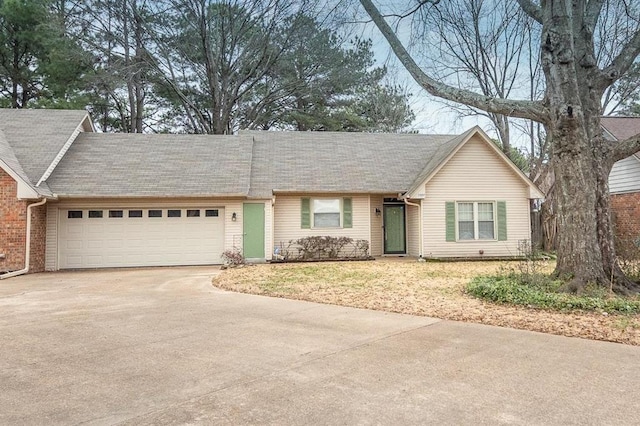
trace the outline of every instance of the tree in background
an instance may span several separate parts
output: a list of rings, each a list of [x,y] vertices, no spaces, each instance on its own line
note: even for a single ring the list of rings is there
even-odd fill
[[[310,2],[294,0],[0,0],[0,105],[14,107],[88,108],[101,131],[150,132],[232,133],[241,128],[268,129],[379,131],[403,131],[414,119],[405,90],[400,85],[384,84],[387,69],[375,66],[370,41],[353,38],[349,41],[316,20]]]
[[[207,0],[174,0],[166,14],[162,26],[155,36],[156,49],[154,57],[155,66],[159,76],[156,89],[166,102],[169,111],[165,116],[168,122],[189,132],[220,134],[231,133],[236,130],[242,103],[246,102],[253,89],[274,65],[280,53],[273,41],[279,27],[291,13],[293,3],[275,0],[254,2],[238,0],[215,1]]]
[[[272,68],[255,88],[254,95],[245,115],[245,125],[250,128],[268,129],[273,128],[301,130],[356,131],[399,131],[407,127],[414,117],[408,103],[408,97],[399,85],[384,85],[383,80],[387,72],[385,68],[375,67],[370,40],[354,39],[350,41],[344,40],[334,31],[323,27],[313,18],[303,13],[299,13],[280,30],[280,35],[275,40],[280,55]]]
[[[623,1],[583,0],[564,0],[535,2],[531,0],[518,0],[519,5],[540,30],[540,57],[545,79],[544,97],[535,101],[500,99],[444,83],[424,72],[405,48],[385,19],[370,0],[359,0],[389,43],[395,54],[420,85],[433,95],[489,112],[532,120],[544,124],[551,142],[551,164],[553,168],[558,212],[558,258],[555,275],[567,279],[566,290],[581,291],[589,282],[613,288],[620,293],[638,293],[640,285],[629,280],[618,265],[614,245],[608,189],[608,177],[613,163],[640,150],[640,135],[614,145],[603,137],[600,121],[602,110],[601,102],[607,89],[626,74],[640,53],[640,12],[637,5],[628,4]],[[609,15],[604,13],[605,3],[607,8],[614,8],[619,11],[615,39],[600,40],[594,37],[598,24]],[[612,59],[599,62],[597,46],[606,45]],[[420,1],[417,8],[431,8],[431,2]]]
[[[302,12],[295,12],[298,3],[229,1],[225,2],[181,1],[163,28],[171,28],[158,43],[157,70],[162,77],[155,87],[168,106],[167,121],[190,132],[203,133],[231,133],[240,128],[351,131],[402,130],[414,119],[408,103],[408,99],[399,87],[385,86],[381,82],[387,71],[375,66],[370,41],[356,39],[349,43]],[[385,102],[386,119],[380,119],[381,102]]]
[[[38,107],[76,108],[86,100],[80,96],[83,75],[90,70],[90,57],[84,53],[66,31],[65,12],[63,5],[47,0],[0,0],[0,95],[0,106],[15,108]]]
[[[449,0],[434,3],[431,8],[418,8],[413,15],[413,36],[416,41],[416,54],[427,69],[443,82],[474,90],[488,97],[506,99],[517,93],[521,94],[530,91],[540,73],[529,76],[526,59],[537,55],[539,46],[529,44],[535,30],[515,0],[509,0],[496,2],[481,0]],[[486,111],[466,105],[447,103],[461,116],[480,115],[488,118],[494,127],[504,153],[511,157],[511,119],[507,115],[491,111]]]
[[[80,41],[84,49],[92,54],[93,60],[92,72],[86,76],[83,87],[89,99],[88,106],[98,127],[103,131],[135,132],[152,131],[155,126],[154,116],[158,106],[151,86],[150,75],[153,69],[149,58],[149,47],[152,43],[152,27],[163,10],[162,3],[148,0],[86,0],[75,4],[76,12],[68,27]]]
[[[624,77],[620,79],[617,83],[620,88],[620,90],[627,94],[620,103],[619,114],[633,116],[640,116],[640,63],[635,63]]]

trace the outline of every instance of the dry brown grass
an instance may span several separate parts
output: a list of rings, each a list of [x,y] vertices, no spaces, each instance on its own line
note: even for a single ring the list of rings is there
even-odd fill
[[[434,317],[444,319],[480,323],[542,332],[567,336],[618,342],[640,346],[640,316],[605,315],[591,312],[560,313],[517,306],[494,305],[471,297],[464,293],[464,287],[474,276],[495,274],[517,268],[517,262],[458,262],[420,263],[408,260],[384,259],[370,262],[339,262],[288,264],[270,264],[225,270],[214,281],[215,286],[232,291],[401,313]],[[550,263],[544,267],[550,272],[554,266]]]

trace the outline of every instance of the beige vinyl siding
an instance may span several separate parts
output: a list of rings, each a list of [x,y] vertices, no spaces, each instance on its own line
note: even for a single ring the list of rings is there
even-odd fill
[[[485,143],[477,136],[467,142],[426,185],[426,199],[423,204],[424,236],[424,257],[480,257],[479,251],[484,250],[484,257],[501,256],[518,256],[518,244],[520,240],[530,240],[529,188]],[[478,241],[446,242],[445,205],[446,201],[506,201],[507,219],[507,241],[494,241],[482,240]]]
[[[381,256],[383,251],[383,224],[382,213],[378,217],[375,212],[376,208],[382,212],[383,209],[383,202],[384,196],[371,195],[370,200],[370,219],[371,227],[370,232],[371,236],[370,243],[370,252],[372,256]]]
[[[350,195],[346,194],[336,195],[320,195],[307,194],[294,196],[288,195],[277,195],[274,211],[274,246],[281,247],[287,247],[288,241],[310,236],[333,236],[337,237],[344,236],[356,239],[370,240],[369,223],[370,223],[369,200],[368,195]],[[343,198],[346,197],[352,198],[353,228],[319,228],[301,229],[301,198]]]
[[[414,206],[410,205],[406,205],[406,214],[407,236],[407,254],[411,256],[419,256],[420,254],[419,240],[420,236],[419,217],[419,207]]]
[[[49,204],[47,206],[46,233],[45,260],[45,270],[49,271],[53,271],[57,270],[57,258],[58,246],[57,242],[58,222],[58,204]]]
[[[625,193],[639,191],[640,189],[640,161],[633,155],[615,163],[609,175],[609,181],[610,193],[614,194],[619,193]]]
[[[273,240],[273,205],[272,200],[264,200],[265,206],[265,259],[270,260],[272,259],[273,251],[274,247]]]
[[[235,248],[242,249],[243,233],[242,225],[243,199],[238,199],[143,199],[84,199],[64,200],[49,205],[47,224],[46,265],[47,270],[59,270],[58,259],[58,213],[60,209],[120,208],[124,209],[135,208],[147,209],[152,208],[164,209],[197,207],[202,208],[219,208],[224,209],[225,218],[224,227],[225,233],[224,250],[231,250]],[[268,227],[267,209],[265,209],[265,233]],[[237,216],[236,221],[232,221],[232,215],[235,211]],[[264,253],[268,255],[271,251],[270,247]],[[268,238],[264,238],[266,247]],[[56,221],[53,225],[50,221]]]

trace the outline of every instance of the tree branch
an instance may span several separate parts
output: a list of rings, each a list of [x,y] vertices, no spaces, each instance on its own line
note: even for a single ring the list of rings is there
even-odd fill
[[[525,13],[530,17],[539,23],[542,23],[542,12],[541,8],[530,0],[517,0],[519,4]]]
[[[616,58],[614,58],[610,65],[605,68],[601,71],[603,85],[608,86],[618,80],[623,75],[624,75],[634,62],[640,53],[640,30],[638,30],[627,44],[620,51]]]
[[[549,112],[541,102],[506,100],[478,94],[471,91],[453,87],[435,80],[422,71],[399,40],[396,35],[377,9],[370,0],[359,0],[365,9],[384,36],[397,57],[409,72],[417,83],[432,95],[490,112],[516,117],[530,119],[541,122],[549,121]]]
[[[610,154],[610,159],[614,162],[621,160],[630,156],[640,151],[640,133],[634,136],[625,140],[615,143]]]
[[[594,32],[598,20],[600,16],[603,5],[605,0],[589,0],[586,9],[585,17],[584,21],[592,33]]]

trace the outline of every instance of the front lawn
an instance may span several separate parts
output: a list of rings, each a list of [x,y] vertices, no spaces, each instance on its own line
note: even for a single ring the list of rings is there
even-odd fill
[[[214,281],[214,286],[233,291],[371,309],[517,328],[556,334],[640,345],[640,315],[615,315],[599,310],[589,312],[579,311],[559,312],[530,307],[488,303],[475,298],[465,292],[466,285],[477,276],[504,275],[517,268],[518,262],[433,262],[422,263],[407,259],[382,259],[377,261],[282,264],[269,264],[229,269],[221,273]],[[554,266],[550,261],[542,270],[549,272]]]

